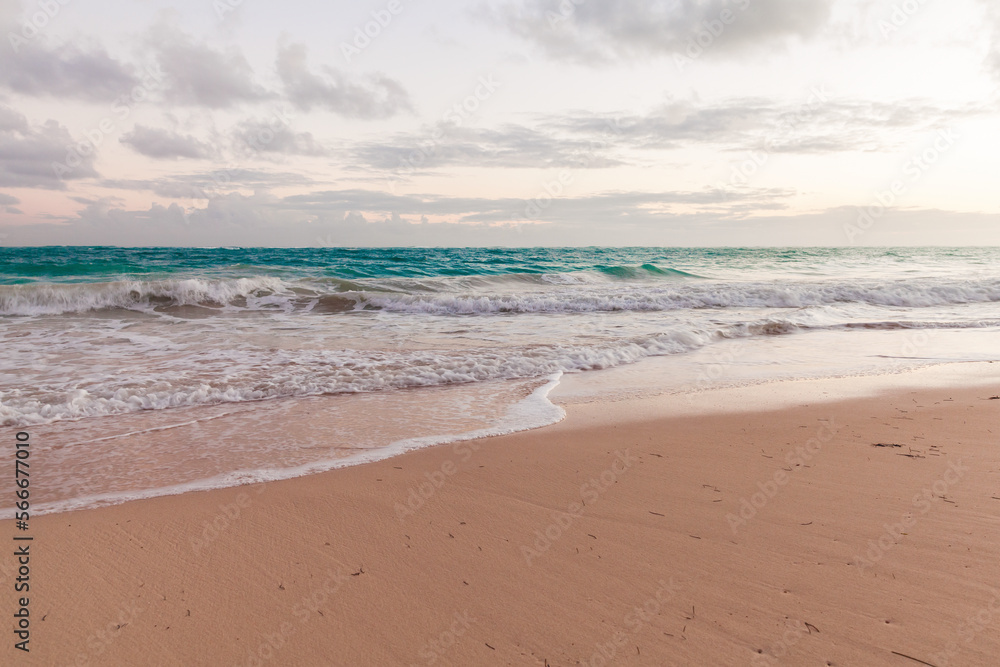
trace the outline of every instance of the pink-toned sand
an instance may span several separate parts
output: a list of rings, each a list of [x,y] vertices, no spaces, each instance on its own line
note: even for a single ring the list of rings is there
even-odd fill
[[[1000,401],[994,388],[898,390],[871,398],[817,403],[804,391],[800,405],[771,411],[665,417],[648,410],[630,418],[610,418],[600,403],[572,407],[565,422],[541,430],[423,450],[385,461],[282,482],[138,501],[111,507],[33,519],[30,655],[14,652],[12,632],[4,639],[0,663],[44,665],[878,665],[998,665],[1000,660]],[[13,610],[10,552],[0,564],[8,624]],[[5,520],[0,525],[9,546],[15,528]]]

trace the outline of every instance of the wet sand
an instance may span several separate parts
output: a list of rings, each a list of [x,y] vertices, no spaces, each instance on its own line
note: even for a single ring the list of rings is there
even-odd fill
[[[2,664],[73,665],[902,665],[993,665],[1000,652],[1000,404],[1000,381],[972,387],[899,387],[861,398],[831,400],[825,389],[840,381],[785,383],[787,404],[773,410],[759,406],[754,387],[717,394],[732,412],[666,414],[670,398],[570,405],[566,421],[535,431],[415,451],[392,459],[285,481],[136,501],[116,506],[33,518],[30,655],[14,651],[11,632],[0,650]],[[6,613],[13,613],[11,554],[0,563]],[[15,530],[10,520],[0,522],[8,543]]]

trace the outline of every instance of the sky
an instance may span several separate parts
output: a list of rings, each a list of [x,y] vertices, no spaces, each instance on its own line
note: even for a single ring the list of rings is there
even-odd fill
[[[997,176],[1000,172],[1000,7],[989,0],[325,0],[200,0],[113,2],[106,0],[0,0],[0,243],[7,245],[312,246],[614,246],[1000,245]]]

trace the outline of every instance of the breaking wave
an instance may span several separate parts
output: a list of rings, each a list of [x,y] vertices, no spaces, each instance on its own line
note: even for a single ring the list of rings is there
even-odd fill
[[[594,278],[605,274],[584,272],[568,274],[509,274],[503,276],[423,279],[321,280],[287,281],[274,277],[258,277],[212,280],[204,279],[0,286],[0,315],[19,316],[63,314],[115,309],[166,313],[173,307],[193,306],[218,310],[279,310],[336,313],[358,310],[382,310],[390,312],[441,315],[469,315],[503,313],[565,313],[742,308],[798,308],[853,303],[885,307],[918,308],[1000,301],[1000,280],[939,280],[879,282],[721,282],[702,280],[648,282],[643,278],[602,280]]]

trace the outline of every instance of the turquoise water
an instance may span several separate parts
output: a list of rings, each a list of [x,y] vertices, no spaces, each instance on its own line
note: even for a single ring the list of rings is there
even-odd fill
[[[644,392],[673,392],[782,378],[896,372],[921,365],[1000,359],[1000,249],[673,249],[639,248],[509,249],[1,248],[0,258],[0,423],[37,431],[53,446],[46,464],[53,486],[52,508],[74,507],[132,497],[281,477],[328,467],[346,452],[366,452],[360,461],[471,432],[492,433],[539,426],[559,417],[546,394],[564,375],[653,364],[656,372],[634,373]],[[203,443],[193,464],[185,437]],[[722,358],[721,371],[708,374],[701,365]],[[296,414],[294,434],[278,424]],[[113,470],[93,467],[114,460]]]
[[[995,264],[1000,256],[995,248],[802,249],[676,248],[543,248],[525,249],[491,248],[424,249],[414,248],[311,248],[293,249],[243,248],[146,248],[52,247],[44,248],[0,248],[0,285],[34,282],[98,282],[126,277],[161,278],[173,277],[228,278],[259,276],[310,278],[332,277],[345,279],[399,277],[427,277],[562,273],[597,271],[624,277],[645,268],[653,273],[682,271],[729,277],[736,273],[786,272],[801,275],[830,275],[845,267],[902,273],[941,269],[965,270]]]

